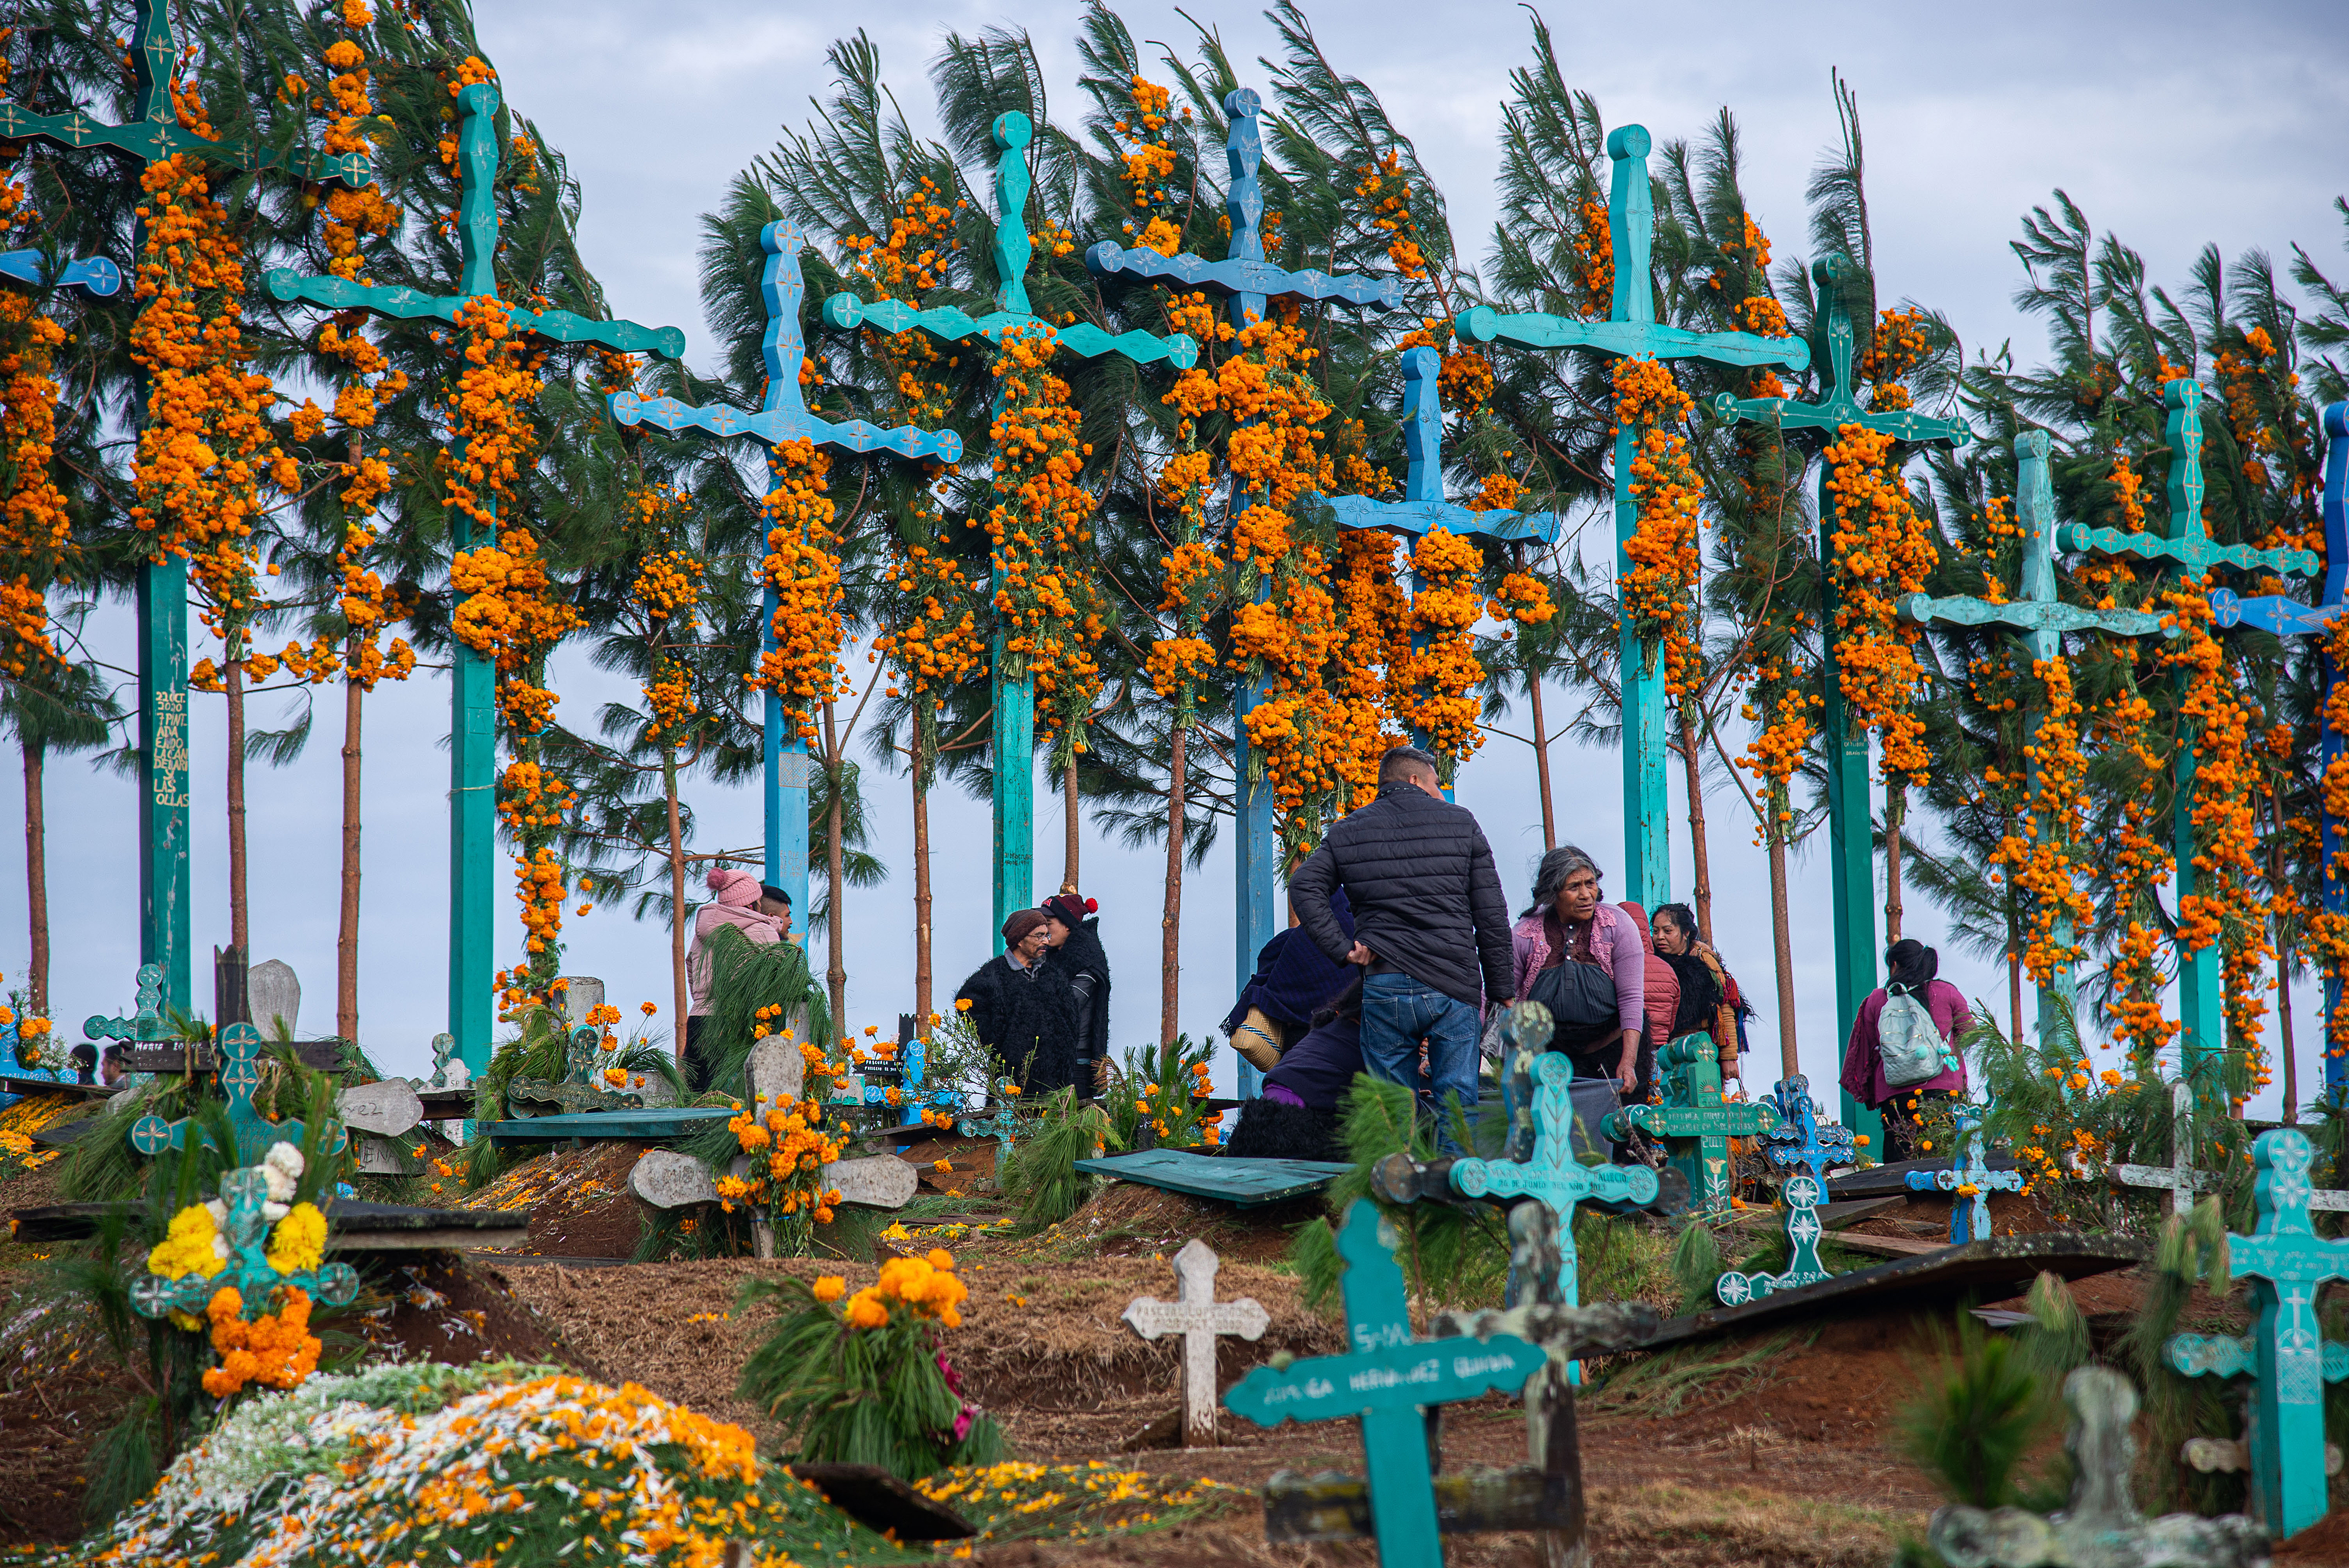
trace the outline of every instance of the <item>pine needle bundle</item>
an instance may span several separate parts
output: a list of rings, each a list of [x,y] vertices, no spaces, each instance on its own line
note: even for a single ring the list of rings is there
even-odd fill
[[[1076,1162],[1123,1148],[1111,1116],[1098,1106],[1077,1101],[1075,1089],[1068,1086],[1046,1097],[1039,1108],[1040,1116],[1035,1130],[1019,1141],[997,1172],[998,1189],[1015,1210],[1020,1230],[1030,1234],[1068,1219],[1088,1197],[1096,1180],[1074,1168]]]
[[[1958,1315],[1955,1353],[1944,1339],[1939,1365],[1921,1378],[1923,1392],[1899,1412],[1899,1446],[1919,1467],[1937,1479],[1951,1500],[1984,1509],[2027,1502],[2015,1481],[2018,1468],[2048,1430],[2055,1413],[2054,1385],[2043,1382],[2015,1341],[1989,1334],[1969,1312]]]
[[[753,943],[740,929],[722,925],[703,940],[711,972],[709,1008],[700,1033],[700,1054],[708,1069],[710,1096],[720,1103],[744,1094],[749,1054],[758,1042],[761,1010],[773,1006],[797,1042],[827,1048],[835,1036],[825,993],[813,981],[805,950],[792,943]],[[794,1022],[804,1013],[804,1029]]]

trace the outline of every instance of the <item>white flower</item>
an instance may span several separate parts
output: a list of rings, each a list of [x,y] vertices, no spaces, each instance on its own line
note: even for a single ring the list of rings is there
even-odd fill
[[[203,1206],[213,1220],[216,1231],[224,1231],[228,1221],[229,1215],[227,1206],[223,1200],[216,1198],[206,1202]]]
[[[287,1202],[274,1201],[264,1201],[262,1211],[264,1219],[273,1224],[284,1219],[290,1211],[290,1206]]]

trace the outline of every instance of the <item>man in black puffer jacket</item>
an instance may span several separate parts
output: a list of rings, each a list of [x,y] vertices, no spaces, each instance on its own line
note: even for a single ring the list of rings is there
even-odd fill
[[[1481,1005],[1503,1006],[1514,999],[1509,914],[1488,844],[1470,811],[1443,799],[1434,758],[1414,747],[1400,744],[1382,756],[1377,800],[1340,819],[1289,879],[1291,908],[1304,931],[1330,959],[1365,967],[1361,1043],[1366,1068],[1380,1079],[1415,1084],[1419,1043],[1428,1040],[1439,1138],[1451,1147],[1447,1101],[1454,1096],[1473,1118],[1476,1099]],[[1330,908],[1330,893],[1340,886],[1345,889],[1356,925],[1350,944]]]

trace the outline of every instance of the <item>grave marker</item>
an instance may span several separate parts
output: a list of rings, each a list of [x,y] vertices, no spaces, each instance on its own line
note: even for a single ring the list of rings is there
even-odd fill
[[[563,1080],[554,1082],[519,1075],[510,1080],[504,1092],[508,1116],[522,1119],[551,1115],[578,1115],[645,1109],[641,1095],[608,1086],[595,1063],[602,1054],[602,1031],[594,1025],[580,1025],[570,1032],[566,1044],[567,1070]]]
[[[1817,1245],[1823,1231],[1816,1211],[1823,1192],[1819,1180],[1807,1173],[1788,1178],[1780,1193],[1785,1213],[1784,1228],[1788,1246],[1788,1263],[1781,1273],[1725,1272],[1716,1279],[1715,1295],[1725,1306],[1739,1306],[1763,1296],[1806,1287],[1834,1277],[1818,1258]]]
[[[251,967],[246,975],[246,992],[249,1020],[261,1031],[265,1040],[295,1038],[303,988],[293,967],[277,959]]]
[[[2198,1192],[2215,1190],[2220,1186],[2219,1177],[2193,1168],[2195,1152],[2192,1113],[2194,1097],[2191,1086],[2181,1079],[2171,1085],[2173,1103],[2172,1164],[2167,1168],[2126,1164],[2112,1167],[2109,1176],[2116,1184],[2169,1190],[2173,1213],[2182,1217],[2191,1210]]]
[[[1499,1389],[1516,1390],[1547,1362],[1546,1353],[1516,1337],[1413,1339],[1403,1277],[1394,1255],[1396,1239],[1375,1202],[1360,1199],[1348,1207],[1336,1245],[1343,1264],[1340,1284],[1352,1352],[1257,1367],[1225,1397],[1226,1406],[1261,1427],[1357,1417],[1361,1423],[1371,1509],[1381,1563],[1389,1568],[1441,1563],[1438,1518],[1423,1413],[1429,1408]]]
[[[229,1211],[224,1231],[231,1254],[223,1270],[209,1277],[191,1272],[172,1281],[140,1271],[129,1290],[134,1308],[143,1317],[160,1320],[176,1310],[200,1315],[217,1291],[235,1289],[250,1312],[264,1310],[273,1292],[284,1285],[302,1289],[320,1304],[344,1306],[356,1299],[359,1282],[357,1272],[347,1264],[326,1262],[316,1269],[280,1274],[265,1258],[271,1222],[263,1215],[267,1195],[266,1180],[257,1164],[222,1174],[218,1190]]]
[[[1172,1303],[1143,1296],[1129,1303],[1121,1319],[1146,1341],[1178,1333],[1185,1341],[1182,1398],[1184,1447],[1214,1447],[1216,1439],[1217,1383],[1216,1339],[1221,1334],[1236,1334],[1250,1342],[1260,1339],[1270,1321],[1268,1312],[1251,1297],[1219,1303],[1215,1299],[1215,1280],[1220,1265],[1216,1254],[1203,1241],[1194,1238],[1178,1251],[1172,1264],[1178,1282],[1178,1299]]]
[[[1671,1162],[1686,1175],[1690,1185],[1692,1211],[1713,1219],[1730,1211],[1730,1138],[1764,1135],[1780,1125],[1776,1110],[1767,1103],[1733,1104],[1724,1101],[1715,1049],[1708,1036],[1688,1034],[1670,1043],[1657,1059],[1667,1103],[1628,1106],[1603,1118],[1602,1127],[1607,1137],[1621,1142],[1634,1127],[1663,1138]]]
[[[1354,1168],[1345,1163],[1206,1155],[1193,1150],[1159,1148],[1081,1160],[1074,1167],[1092,1175],[1113,1178],[1166,1190],[1227,1202],[1243,1209],[1299,1198],[1321,1190]]]
[[[2013,1506],[1989,1511],[1965,1504],[1944,1505],[1931,1516],[1928,1542],[1952,1568],[2252,1568],[2268,1561],[2267,1545],[2255,1523],[2239,1514],[2210,1518],[2178,1513],[2147,1521],[2134,1503],[2131,1479],[2136,1446],[2130,1428],[2139,1400],[2127,1378],[2105,1367],[2087,1366],[2071,1372],[2063,1387],[2074,1417],[2065,1442],[2075,1469],[2069,1508],[2044,1518]]]
[[[289,1117],[273,1124],[261,1115],[252,1101],[260,1082],[258,1057],[262,1042],[258,1032],[250,1023],[236,1023],[221,1030],[218,1044],[222,1056],[218,1079],[227,1100],[228,1117],[236,1141],[235,1157],[249,1165],[258,1165],[273,1144],[281,1141],[301,1146],[307,1129],[302,1120]],[[168,1147],[184,1149],[195,1120],[191,1117],[168,1123],[151,1113],[141,1116],[129,1130],[133,1147],[150,1157]],[[339,1153],[347,1143],[347,1132],[337,1123],[326,1153]]]
[[[89,1016],[83,1024],[84,1038],[93,1041],[109,1039],[128,1044],[159,1044],[178,1042],[178,1032],[162,1013],[163,970],[159,963],[142,963],[136,974],[136,1010],[130,1017]]]
[[[898,1209],[911,1201],[918,1189],[918,1171],[905,1159],[886,1155],[850,1158],[823,1164],[819,1179],[821,1188],[841,1191],[841,1202],[884,1209]],[[714,1182],[706,1165],[695,1158],[672,1149],[648,1149],[630,1168],[630,1190],[653,1208],[669,1210],[718,1200]]]
[[[558,977],[563,995],[563,1011],[567,1026],[574,1029],[588,1026],[590,1012],[605,1004],[607,988],[602,978],[588,976]]]
[[[1780,1127],[1762,1133],[1763,1152],[1769,1164],[1784,1172],[1806,1172],[1824,1187],[1831,1165],[1850,1165],[1854,1159],[1855,1136],[1849,1128],[1835,1124],[1820,1124],[1816,1106],[1809,1094],[1806,1075],[1796,1075],[1780,1080],[1764,1098],[1780,1117]]]
[[[397,1137],[412,1131],[422,1120],[422,1103],[414,1087],[403,1079],[387,1079],[343,1089],[338,1096],[338,1111],[347,1128],[384,1137]]]
[[[967,1138],[992,1137],[997,1142],[994,1184],[999,1187],[1002,1173],[1019,1136],[1027,1130],[1028,1120],[1020,1116],[1017,1100],[1018,1087],[1009,1076],[996,1079],[995,1109],[991,1116],[982,1118],[966,1116],[957,1119],[957,1134]]]
[[[1993,1190],[2020,1191],[2024,1179],[2017,1170],[1992,1170],[1984,1158],[1985,1141],[1980,1111],[1970,1108],[1958,1111],[1951,1167],[1934,1171],[1909,1171],[1904,1180],[1911,1191],[1941,1191],[1952,1194],[1950,1244],[1957,1245],[1992,1235],[1988,1194]]]

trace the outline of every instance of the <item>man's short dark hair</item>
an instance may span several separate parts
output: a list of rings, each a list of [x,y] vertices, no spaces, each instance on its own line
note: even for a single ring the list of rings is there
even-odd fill
[[[1382,755],[1379,771],[1379,781],[1381,784],[1407,780],[1423,775],[1432,781],[1441,780],[1439,767],[1434,755],[1408,742],[1390,747]]]

